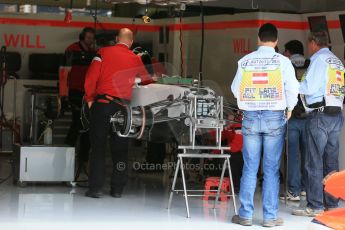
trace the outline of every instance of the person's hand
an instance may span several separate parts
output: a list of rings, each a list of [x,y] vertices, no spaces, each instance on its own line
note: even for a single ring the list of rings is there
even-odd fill
[[[93,103],[93,101],[89,101],[91,102],[88,102],[88,106],[90,109]]]
[[[292,111],[287,111],[287,115],[286,116],[288,121],[290,119],[292,115]]]
[[[156,82],[160,79],[159,78],[155,73],[152,77],[152,79],[155,83]]]

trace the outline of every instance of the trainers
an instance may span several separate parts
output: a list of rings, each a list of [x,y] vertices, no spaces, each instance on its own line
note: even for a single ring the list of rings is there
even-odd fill
[[[300,196],[292,193],[293,192],[288,191],[286,195],[287,196],[287,200],[294,201],[300,201]],[[283,193],[280,197],[281,200],[285,200],[285,196]]]
[[[302,191],[300,194],[300,195],[305,197],[306,195],[306,191]]]
[[[232,218],[232,223],[238,224],[244,226],[252,226],[252,219],[248,219],[242,218],[238,215],[234,215]]]
[[[292,215],[300,216],[313,217],[314,217],[324,212],[324,210],[317,210],[307,207],[303,207],[305,208],[298,208],[294,210],[293,209]]]
[[[263,227],[270,227],[281,226],[285,223],[284,222],[282,218],[278,218],[276,219],[268,219],[263,221]]]

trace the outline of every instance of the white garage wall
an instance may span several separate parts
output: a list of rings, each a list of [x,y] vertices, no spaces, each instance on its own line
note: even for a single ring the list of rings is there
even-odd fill
[[[204,79],[215,81],[219,88],[229,101],[234,102],[234,99],[230,92],[229,88],[235,74],[237,67],[237,61],[248,52],[256,49],[257,37],[257,33],[259,26],[246,26],[244,23],[244,27],[236,26],[236,28],[214,29],[205,29],[204,63],[203,68]],[[42,26],[38,27],[25,25],[20,26],[0,24],[0,45],[4,44],[3,37],[3,33],[24,34],[28,34],[32,37],[38,34],[41,36],[41,43],[47,46],[47,49],[8,48],[11,51],[19,51],[23,57],[23,67],[19,74],[25,76],[28,74],[27,65],[27,58],[29,54],[33,52],[60,53],[71,43],[76,41],[80,28],[56,27]],[[250,13],[231,15],[205,16],[205,23],[229,23],[248,21],[256,21],[260,22],[267,21],[279,22],[306,23],[309,16],[323,15],[327,17],[327,20],[339,20],[338,15],[345,12],[332,12],[328,13],[306,14]],[[164,53],[171,64],[180,72],[180,55],[179,30],[171,30],[169,34],[169,43],[159,44],[159,32],[147,32],[139,31],[137,35],[137,40],[147,42],[153,41],[154,46],[153,48],[154,54],[157,58],[159,53]],[[199,68],[201,33],[200,29],[183,30],[184,63],[184,76],[191,76],[195,78],[198,76]],[[307,36],[309,31],[307,28],[303,29],[288,29],[279,27],[279,51],[283,51],[285,43],[290,40],[295,39],[302,41],[305,45],[305,51]],[[329,28],[332,44],[332,49],[335,54],[344,61],[344,43],[341,31],[339,27]],[[50,19],[63,20],[63,16],[46,14],[40,15],[7,14],[0,17],[5,17],[35,19]],[[154,21],[151,25],[168,26],[179,24],[179,19],[163,19]],[[345,131],[343,130],[341,137],[341,154],[340,158],[341,168],[345,168]],[[101,22],[132,24],[132,20],[127,18],[112,18],[110,19],[102,18]],[[183,24],[191,24],[200,25],[200,17],[183,18]],[[75,17],[74,20],[90,22],[92,17]],[[6,106],[6,110],[11,116],[12,107],[9,101]],[[234,44],[242,44],[245,46],[236,48]],[[135,22],[141,24],[140,19]]]
[[[255,50],[259,25],[257,27],[243,28],[230,28],[218,30],[210,30],[206,29],[205,34],[204,65],[204,78],[216,81],[222,91],[229,101],[235,102],[229,88],[235,74],[237,67],[237,62],[244,54],[235,52],[233,42],[239,39],[244,39],[245,43],[245,50]],[[339,14],[344,14],[345,12],[331,12],[327,13],[307,14],[289,14],[267,13],[250,13],[234,15],[208,16],[205,17],[205,23],[216,22],[227,22],[248,20],[271,21],[278,24],[279,34],[279,43],[278,45],[280,52],[284,52],[284,44],[290,40],[295,39],[299,40],[304,44],[306,56],[309,56],[307,49],[307,38],[309,31],[308,26],[308,17],[321,15],[326,17],[327,21],[339,20]],[[198,77],[199,66],[201,34],[200,30],[183,30],[183,41],[185,56],[185,71],[184,75]],[[332,45],[332,51],[344,62],[344,43],[341,30],[338,26],[329,29]],[[172,61],[178,69],[180,64],[179,38],[179,31],[170,34],[170,44],[168,44],[168,56],[173,57]],[[345,127],[340,137],[340,168],[345,169]],[[283,22],[304,23],[305,28],[293,29],[279,28],[279,22]],[[182,21],[186,24],[195,23],[200,23],[200,18],[187,18]],[[174,23],[178,23],[177,19]],[[249,39],[249,46],[247,44]]]
[[[80,33],[85,23],[89,23],[88,25],[93,27],[93,17],[79,16],[73,16],[72,23],[77,22],[82,25],[78,27],[76,26],[72,26],[67,23],[63,23],[64,15],[54,14],[10,14],[2,13],[0,16],[0,20],[4,20],[5,23],[0,23],[0,46],[6,45],[5,37],[14,36],[15,38],[19,35],[17,47],[9,46],[8,51],[20,52],[22,59],[22,67],[18,74],[21,79],[28,79],[30,73],[28,67],[29,55],[32,53],[54,53],[63,54],[67,47],[74,42],[78,41],[79,33]],[[97,20],[101,23],[97,25],[98,31],[102,32],[102,23],[114,23],[126,26],[133,26],[133,20],[128,18],[109,18],[101,17]],[[136,36],[136,40],[145,43],[156,42],[158,32],[142,31],[137,31]],[[38,20],[42,21],[47,20],[53,20],[58,23],[61,22],[61,27],[51,26],[47,22],[47,26],[35,26],[30,24],[30,20],[34,21]],[[6,24],[6,18],[7,19],[13,19],[28,20],[27,24],[17,23],[11,21],[15,24]],[[38,35],[39,37],[39,45],[45,48],[27,47],[26,35],[29,37],[29,46],[36,46],[36,41]],[[142,20],[136,20],[134,25],[143,25]],[[24,37],[24,47],[22,47],[22,34]]]

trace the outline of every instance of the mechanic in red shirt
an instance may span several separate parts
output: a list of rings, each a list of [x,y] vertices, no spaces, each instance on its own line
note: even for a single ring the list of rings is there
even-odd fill
[[[95,53],[94,42],[95,44],[95,32],[94,28],[89,27],[85,27],[82,31],[79,36],[79,41],[74,43],[67,47],[65,54],[74,56],[71,64],[72,66],[69,76],[68,86],[70,92],[75,92],[75,91],[84,93],[84,87],[85,77],[88,70],[90,64],[88,60],[82,60],[83,56],[87,56],[86,53]],[[75,60],[76,56],[80,56],[79,59],[81,60]],[[80,55],[75,55],[78,54]]]
[[[82,125],[80,119],[82,101],[84,94],[84,87],[85,77],[90,64],[91,60],[85,60],[87,57],[95,54],[94,44],[95,38],[95,30],[90,27],[85,27],[81,32],[79,36],[79,41],[72,44],[67,48],[65,52],[67,61],[71,68],[68,78],[68,83],[69,93],[68,100],[71,108],[72,116],[72,122],[66,138],[65,143],[71,146],[75,146],[79,135],[80,135],[80,143],[77,154],[78,154],[78,163],[77,178],[80,173],[82,169],[86,172],[86,167],[89,156],[90,147],[89,132],[80,132],[82,129]]]
[[[90,108],[90,131],[91,149],[90,160],[89,189],[85,194],[87,197],[98,198],[102,197],[102,190],[105,179],[105,158],[107,138],[110,132],[110,144],[113,163],[113,172],[111,180],[111,188],[110,195],[117,198],[121,197],[123,189],[127,181],[128,143],[128,139],[117,136],[117,134],[111,131],[110,117],[124,107],[105,98],[111,98],[128,104],[131,99],[132,90],[136,77],[140,77],[143,82],[149,82],[153,80],[146,70],[140,58],[133,53],[130,49],[133,43],[133,32],[126,28],[120,30],[116,39],[117,45],[108,47],[101,48],[92,63],[87,73],[85,83],[85,98]]]

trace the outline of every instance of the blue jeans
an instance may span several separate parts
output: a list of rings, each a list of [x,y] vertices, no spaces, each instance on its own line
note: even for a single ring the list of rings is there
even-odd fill
[[[301,119],[293,118],[288,121],[288,187],[289,191],[296,195],[300,194],[301,190],[305,191],[306,175],[305,170],[305,166],[304,162],[306,147],[306,133],[305,129],[306,119]]]
[[[243,154],[244,164],[239,197],[241,205],[239,212],[240,217],[248,219],[252,219],[254,210],[254,193],[256,188],[257,178],[257,174],[260,162],[262,147],[263,149],[263,165],[264,177],[262,194],[263,206],[263,216],[265,220],[276,219],[279,206],[279,172],[281,155],[284,144],[284,139],[286,119],[283,111],[245,111],[242,124],[243,142]]]
[[[332,171],[339,171],[339,164],[338,160],[339,154],[339,136],[343,123],[344,119],[341,113],[334,115],[329,115],[319,112],[313,112],[308,116],[306,125],[307,139],[307,149],[305,159],[306,163],[307,181],[307,206],[313,209],[320,210],[326,208],[334,208],[338,207],[338,199],[335,199],[324,193],[323,178]]]

